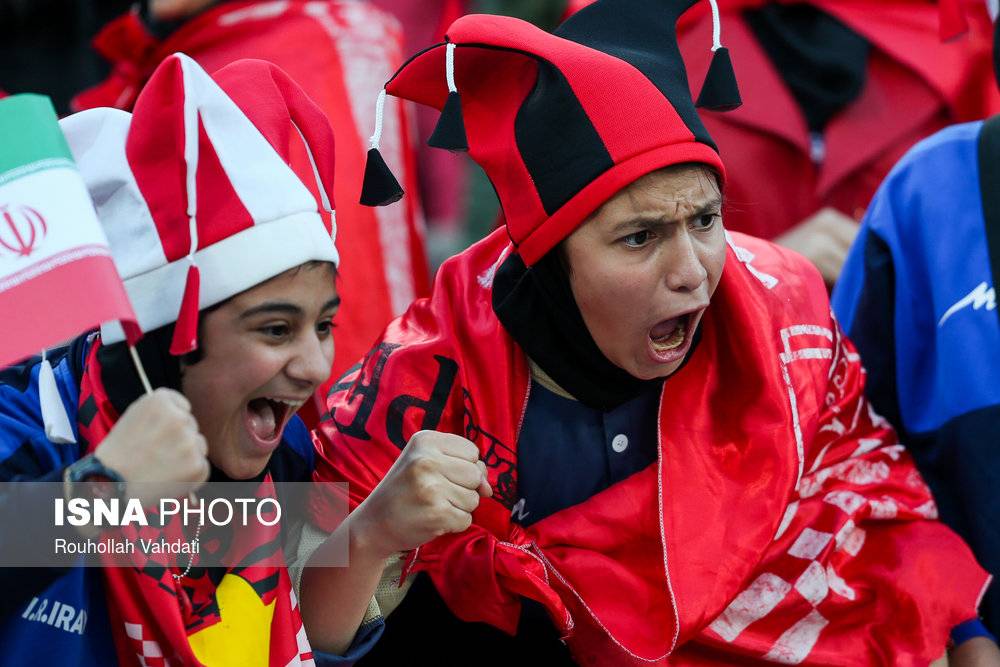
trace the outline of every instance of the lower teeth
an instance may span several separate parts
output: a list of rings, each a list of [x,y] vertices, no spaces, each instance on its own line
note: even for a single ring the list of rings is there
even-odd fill
[[[683,325],[678,325],[669,337],[661,341],[653,340],[653,348],[660,351],[669,351],[677,348],[685,341],[685,329]]]

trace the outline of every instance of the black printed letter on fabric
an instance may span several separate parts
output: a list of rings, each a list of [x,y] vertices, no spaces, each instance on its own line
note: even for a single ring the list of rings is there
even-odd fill
[[[516,452],[480,426],[475,417],[476,411],[473,399],[468,390],[463,389],[465,437],[479,446],[485,464],[495,475],[493,499],[499,502],[508,509],[512,509],[517,500]]]
[[[407,438],[404,432],[404,418],[407,411],[413,409],[424,410],[424,415],[419,430],[432,430],[438,426],[458,371],[458,364],[454,360],[438,355],[434,355],[439,367],[439,372],[429,398],[424,399],[410,395],[401,395],[393,399],[387,408],[386,425],[386,432],[391,442],[401,449],[407,445]]]
[[[327,404],[333,395],[351,388],[357,378],[353,377],[363,368],[364,359],[353,365],[343,373],[334,385],[332,385],[327,393]],[[333,412],[328,410],[321,415],[320,422],[321,423],[333,420]]]
[[[363,397],[354,418],[349,424],[342,424],[335,419],[337,409],[331,410],[331,416],[338,431],[348,436],[363,440],[370,440],[371,436],[365,428],[376,401],[381,376],[389,357],[395,349],[399,348],[400,344],[382,343],[370,351],[365,361],[362,373],[355,382],[348,395],[348,401],[352,402],[359,396]],[[364,382],[364,368],[368,368],[372,356],[376,356],[376,361],[370,371],[370,377]]]

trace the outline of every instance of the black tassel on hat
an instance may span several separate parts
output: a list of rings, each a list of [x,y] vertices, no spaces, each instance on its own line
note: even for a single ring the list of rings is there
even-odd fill
[[[696,103],[696,107],[719,111],[728,111],[740,107],[742,102],[739,90],[728,49],[723,46],[715,51],[707,74]]]
[[[461,100],[460,95],[457,91],[448,93],[447,100],[432,134],[428,140],[428,146],[455,151],[468,151],[468,143],[461,108]]]
[[[400,200],[405,192],[391,171],[377,148],[369,148],[366,161],[360,203],[365,206],[373,207],[389,205]]]
[[[719,111],[729,111],[741,106],[742,102],[728,49],[721,45],[721,20],[717,0],[709,0],[711,7],[713,26],[713,56],[704,82],[696,103],[696,107]]]
[[[401,199],[404,191],[381,155],[379,149],[383,123],[383,116],[386,93],[384,87],[380,92],[376,102],[376,119],[374,132],[370,139],[370,148],[367,155],[360,200],[361,205],[372,207],[389,205]]]
[[[437,124],[428,141],[428,146],[454,151],[468,151],[468,144],[462,112],[461,98],[456,86],[454,74],[454,56],[456,45],[449,41],[446,45],[446,80],[449,93]]]

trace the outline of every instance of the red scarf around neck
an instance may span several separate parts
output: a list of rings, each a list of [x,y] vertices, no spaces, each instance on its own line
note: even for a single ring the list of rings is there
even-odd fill
[[[171,567],[136,549],[134,567],[121,567],[121,557],[108,556],[103,559],[110,565],[104,571],[112,628],[121,665],[244,667],[248,665],[277,666],[314,664],[287,568],[271,564],[228,568],[223,572],[198,567],[198,555],[188,575],[178,581],[172,575],[184,573],[183,567]],[[80,423],[80,432],[88,446],[87,453],[92,453],[119,419],[103,384],[98,356],[99,339],[95,339],[88,353],[80,393],[80,404],[92,399],[97,412],[89,424]],[[184,530],[177,519],[161,530],[150,528],[122,528],[124,535],[131,539],[165,536],[169,541],[185,535],[187,540],[193,538],[193,529]],[[271,540],[281,540],[277,525],[265,534],[254,534],[243,552]],[[258,497],[273,495],[274,489],[269,472],[258,489]],[[210,536],[202,535],[203,548],[211,548]],[[277,562],[284,562],[278,546]],[[188,556],[180,555],[182,566]]]

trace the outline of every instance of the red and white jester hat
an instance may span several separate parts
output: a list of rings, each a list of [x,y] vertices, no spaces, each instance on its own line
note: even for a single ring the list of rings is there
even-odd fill
[[[130,123],[101,109],[76,115],[81,121],[63,125],[92,195],[141,328],[146,332],[177,321],[170,353],[180,355],[196,349],[198,311],[218,303],[304,262],[316,260],[340,264],[334,241],[336,228],[333,209],[334,135],[325,115],[290,77],[273,64],[257,60],[239,60],[211,76],[184,54],[173,54],[159,65],[137,100]],[[305,152],[311,173],[296,173],[290,165],[296,151]],[[119,326],[106,326],[102,330],[103,342],[114,343],[124,339]],[[113,135],[127,128],[127,138],[115,142]],[[89,141],[79,125],[94,126]],[[87,123],[87,113],[104,113]]]
[[[469,152],[492,181],[502,207],[510,237],[526,265],[534,264],[612,195],[641,176],[662,167],[687,162],[705,163],[724,178],[724,168],[716,148],[696,113],[676,37],[676,21],[698,0],[599,0],[571,17],[551,34],[523,21],[503,16],[471,15],[460,18],[447,30],[446,40],[415,55],[396,72],[380,94],[361,203],[378,206],[398,199],[402,191],[377,152],[382,120],[380,111],[386,93],[443,109],[430,145]],[[710,0],[715,24],[712,48],[715,54],[697,105],[718,110],[733,109],[741,103],[727,50],[722,48],[717,0]]]

